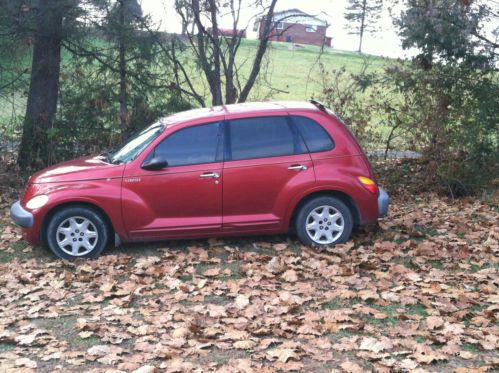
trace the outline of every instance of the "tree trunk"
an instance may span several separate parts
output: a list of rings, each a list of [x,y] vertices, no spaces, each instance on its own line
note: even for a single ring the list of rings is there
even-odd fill
[[[31,78],[28,96],[26,112],[23,127],[23,133],[19,152],[18,163],[21,169],[38,167],[50,164],[51,159],[48,132],[52,127],[57,107],[58,97],[61,51],[63,8],[63,0],[39,0],[36,17],[36,31],[34,37]]]
[[[192,12],[197,28],[197,33],[196,37],[197,41],[196,51],[197,57],[206,77],[212,97],[212,106],[223,105],[223,99],[221,86],[220,63],[220,43],[218,30],[218,26],[216,18],[217,14],[217,8],[216,1],[210,0],[208,4],[210,9],[210,14],[212,25],[211,30],[206,30],[201,20],[202,14],[201,8],[199,0],[192,0]],[[209,50],[209,43],[211,43],[213,56],[210,61],[207,50]]]
[[[247,81],[239,96],[238,102],[244,102],[246,101],[260,71],[262,60],[264,56],[267,49],[271,33],[274,27],[273,22],[274,15],[274,11],[277,0],[272,0],[267,13],[264,20],[262,27],[263,27],[263,32],[261,35],[259,44],[254,61],[253,62],[252,68]]]
[[[119,40],[119,65],[120,87],[120,93],[119,97],[120,105],[120,121],[122,138],[124,139],[128,136],[130,131],[129,126],[128,99],[126,79],[127,75],[126,47],[125,42],[125,12],[124,5],[123,1],[120,1],[119,16],[120,29]]]
[[[358,52],[361,53],[362,53],[363,35],[364,35],[365,21],[367,4],[367,0],[363,0],[362,16],[361,21],[360,33],[359,48]]]
[[[234,4],[234,0],[229,1],[233,22],[232,27],[232,37],[229,39],[227,51],[228,55],[228,61],[224,63],[225,71],[226,90],[225,103],[228,104],[232,104],[236,103],[238,94],[235,84],[235,70],[234,72],[236,53],[238,48],[242,37],[239,33],[237,28],[239,19],[240,9],[240,4],[239,2],[237,11]]]

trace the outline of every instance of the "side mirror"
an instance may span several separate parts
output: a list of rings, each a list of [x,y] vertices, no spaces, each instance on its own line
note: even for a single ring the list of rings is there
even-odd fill
[[[168,162],[162,157],[154,157],[148,161],[144,162],[141,167],[142,169],[149,170],[159,170],[164,168],[168,166]]]

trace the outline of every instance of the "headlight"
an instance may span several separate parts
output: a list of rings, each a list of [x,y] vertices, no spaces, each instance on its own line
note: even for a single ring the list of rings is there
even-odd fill
[[[39,195],[34,197],[27,202],[26,207],[30,209],[36,209],[44,206],[48,201],[49,197],[46,195]]]

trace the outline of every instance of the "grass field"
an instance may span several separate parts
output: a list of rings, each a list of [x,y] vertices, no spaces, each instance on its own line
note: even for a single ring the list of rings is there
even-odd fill
[[[344,66],[348,71],[354,73],[359,72],[364,62],[368,62],[370,71],[380,71],[390,60],[376,56],[362,55],[355,53],[336,50],[329,48],[322,50],[318,46],[295,45],[287,43],[274,42],[270,46],[265,58],[264,69],[267,73],[261,75],[250,96],[250,100],[307,100],[314,96],[320,95],[321,89],[319,72],[321,63],[329,70],[338,69]],[[5,129],[14,126],[24,114],[26,98],[25,92],[17,92],[15,97],[4,97],[0,95],[0,127]],[[257,46],[258,41],[243,39],[238,56],[238,63],[242,66],[241,70],[243,77],[248,74]],[[195,81],[195,86],[209,98],[209,92],[206,91],[203,77],[198,73],[192,74],[199,77]],[[63,63],[69,63],[69,53],[65,52],[63,56]],[[30,56],[26,56],[24,64],[27,69],[30,65]]]
[[[272,99],[285,100],[307,100],[314,96],[320,95],[322,89],[320,82],[320,64],[323,64],[327,71],[335,70],[345,67],[350,73],[359,73],[365,61],[369,66],[368,71],[381,71],[391,60],[376,56],[366,55],[359,55],[358,53],[343,51],[327,48],[321,51],[321,47],[304,45],[294,46],[290,43],[274,42],[269,49],[267,57],[268,61],[268,70],[271,86],[279,91],[274,93]],[[257,41],[251,40],[246,40],[241,44],[240,58],[253,55],[257,45]],[[265,93],[266,87],[261,83],[255,87],[252,98],[258,99]]]

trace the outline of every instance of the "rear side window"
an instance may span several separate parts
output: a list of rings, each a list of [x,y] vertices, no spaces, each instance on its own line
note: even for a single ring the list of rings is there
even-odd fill
[[[295,141],[296,137],[286,117],[277,117],[261,117],[232,120],[229,125],[231,158],[233,160],[238,160],[269,157],[291,155],[299,152],[298,146]]]
[[[169,166],[191,165],[196,164],[211,163],[217,161],[217,154],[221,153],[219,148],[223,142],[219,141],[220,131],[220,123],[212,123],[185,128],[173,133],[163,140],[155,149],[152,156],[161,156],[165,158]]]
[[[334,142],[324,128],[320,124],[313,120],[309,118],[302,116],[292,116],[292,119],[295,125],[298,129],[305,142],[309,152],[317,152],[326,151],[330,150],[334,148]]]

